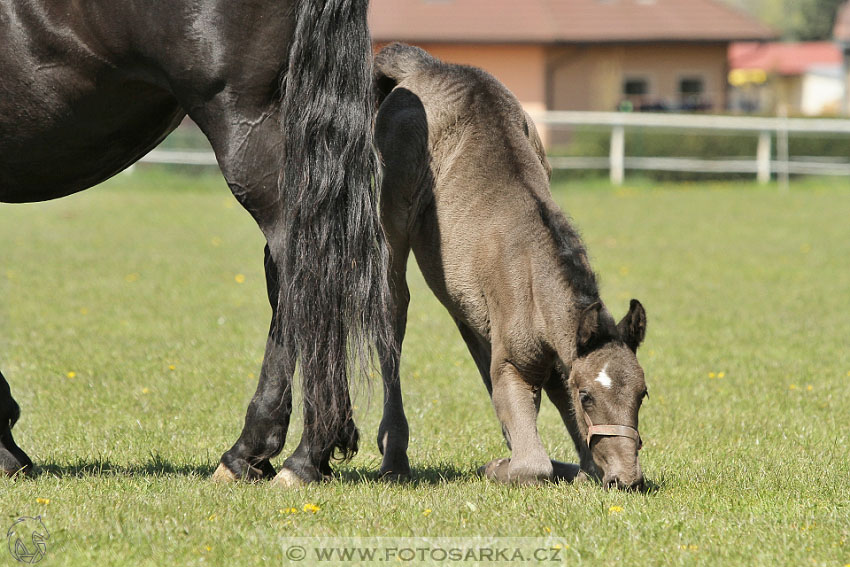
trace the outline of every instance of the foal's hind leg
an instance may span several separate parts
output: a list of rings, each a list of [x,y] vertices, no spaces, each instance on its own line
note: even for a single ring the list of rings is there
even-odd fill
[[[406,240],[395,234],[389,222],[385,222],[392,252],[390,263],[390,284],[392,296],[394,342],[396,346],[395,350],[388,349],[386,345],[379,345],[379,352],[383,384],[384,402],[382,419],[379,428],[377,442],[379,451],[383,456],[379,477],[389,480],[400,480],[410,476],[410,467],[407,453],[409,437],[409,429],[404,410],[400,380],[400,361],[402,345],[406,330],[407,312],[410,297],[406,279],[406,269],[409,251]]]
[[[295,362],[295,354],[291,344],[278,334],[277,299],[279,280],[277,269],[267,246],[265,250],[265,264],[268,294],[273,313],[264,359],[256,392],[248,407],[244,428],[237,442],[222,456],[221,464],[214,475],[214,480],[225,481],[236,479],[256,480],[275,476],[275,471],[269,460],[283,449],[290,420],[292,405],[291,385]]]
[[[32,472],[32,462],[29,458],[17,445],[12,436],[11,430],[19,418],[20,412],[19,406],[12,397],[9,386],[1,372],[0,375],[0,472],[11,476],[20,472],[28,473]]]

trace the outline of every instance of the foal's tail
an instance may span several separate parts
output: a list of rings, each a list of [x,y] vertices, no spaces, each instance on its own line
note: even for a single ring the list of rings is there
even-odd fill
[[[386,277],[387,249],[378,214],[376,191],[379,169],[371,138],[374,107],[372,88],[372,49],[367,23],[367,0],[299,0],[296,26],[282,87],[283,97],[282,117],[285,141],[285,153],[281,194],[287,222],[283,236],[282,289],[279,299],[279,329],[296,345],[302,379],[305,426],[314,462],[337,452],[348,458],[357,451],[358,433],[353,423],[348,378],[352,372],[365,373],[369,368],[374,342],[392,346],[388,312],[389,295]]]
[[[402,43],[394,42],[383,48],[375,57],[375,83],[380,103],[396,85],[407,77],[419,71],[425,66],[438,64],[441,62],[420,48]]]

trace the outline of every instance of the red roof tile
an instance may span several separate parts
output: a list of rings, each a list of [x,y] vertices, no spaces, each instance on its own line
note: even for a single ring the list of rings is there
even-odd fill
[[[840,65],[842,58],[841,50],[832,42],[778,43],[756,43],[746,42],[730,44],[728,55],[730,69],[761,69],[768,72],[778,73],[784,75],[800,75],[815,66]]]
[[[777,33],[748,16],[716,0],[371,0],[370,26],[375,41],[444,42],[496,42],[575,43],[667,41],[734,41],[776,39]]]

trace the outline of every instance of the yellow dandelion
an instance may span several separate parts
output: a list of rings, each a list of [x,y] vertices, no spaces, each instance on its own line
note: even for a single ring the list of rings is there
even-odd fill
[[[807,385],[806,389],[807,391],[811,391],[813,390],[813,386],[810,384],[811,385]]]
[[[551,528],[547,527],[544,527],[543,529],[547,534],[551,534]]]
[[[213,514],[208,517],[208,521],[213,522],[217,520],[217,514]]]
[[[143,387],[141,391],[143,395],[144,394],[148,394],[151,392],[150,388],[146,387]]]
[[[624,509],[620,506],[614,505],[609,508],[609,514],[617,514],[622,513]]]
[[[321,510],[321,508],[311,503],[308,503],[303,506],[303,511],[306,512],[310,511],[308,512],[316,513]]]
[[[241,274],[236,274],[234,277],[235,282],[239,284],[241,284],[245,282],[245,275],[240,273]]]
[[[725,376],[725,372],[718,372],[717,377],[719,379],[723,379]]]
[[[212,547],[210,546],[205,546],[205,550],[208,552],[212,550]]]
[[[432,512],[433,511],[429,508],[423,511],[423,516],[428,517]]]
[[[176,365],[172,364],[168,366],[168,368],[169,370],[174,371],[176,369]]]
[[[708,374],[708,378],[710,379],[714,379],[716,377],[716,373],[714,372],[709,372]]]
[[[798,388],[799,387],[795,384],[790,384],[789,386],[789,390],[797,390]]]
[[[70,371],[66,373],[66,377],[70,379],[74,379],[76,377],[76,373],[74,371]]]
[[[36,502],[41,505],[48,505],[50,502],[50,500],[51,499],[38,497],[37,499],[36,497]]]
[[[294,507],[288,507],[290,508],[285,508],[280,510],[281,515],[282,514],[294,514],[298,513],[298,509]]]

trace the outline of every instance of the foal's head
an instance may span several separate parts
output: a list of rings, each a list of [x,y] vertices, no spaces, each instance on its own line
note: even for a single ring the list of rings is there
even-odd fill
[[[645,337],[646,317],[643,307],[637,300],[632,300],[629,312],[616,326],[600,303],[593,304],[581,313],[578,329],[578,357],[571,365],[568,383],[579,434],[576,439],[584,473],[600,479],[606,488],[644,489],[644,479],[638,456],[642,443],[638,431],[638,414],[643,398],[648,395],[643,371],[636,357],[636,350]]]

